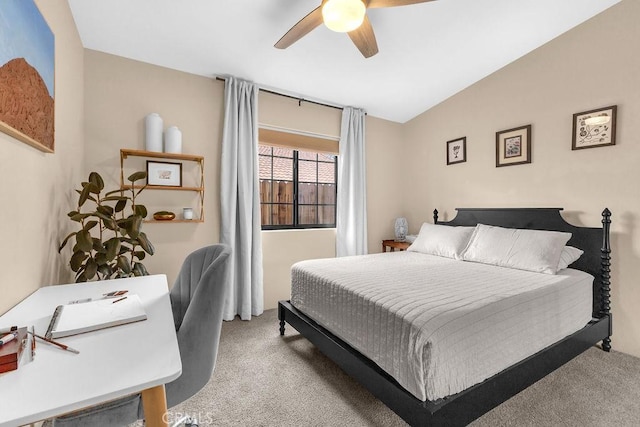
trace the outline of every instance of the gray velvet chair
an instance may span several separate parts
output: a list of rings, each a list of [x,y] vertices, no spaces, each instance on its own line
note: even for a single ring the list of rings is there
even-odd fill
[[[167,407],[171,408],[192,396],[208,382],[214,370],[221,330],[223,305],[226,293],[225,278],[227,277],[228,261],[231,250],[229,246],[222,244],[217,244],[196,250],[186,258],[176,281],[170,292],[171,303],[182,364],[182,375],[166,386]],[[48,424],[56,427],[97,426],[124,426],[144,417],[140,394],[136,394],[50,420]]]

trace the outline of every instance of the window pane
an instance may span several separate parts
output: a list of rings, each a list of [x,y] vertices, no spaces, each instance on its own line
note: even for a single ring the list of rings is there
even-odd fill
[[[325,183],[335,183],[335,164],[327,163],[318,163],[318,182]]]
[[[271,175],[272,157],[268,156],[259,156],[259,179],[271,179]]]
[[[334,154],[332,154],[318,153],[318,160],[321,161],[335,163],[336,157]]]
[[[272,207],[272,225],[293,225],[293,204],[273,204]]]
[[[310,205],[300,205],[298,209],[298,220],[299,224],[307,224],[305,225],[313,224],[317,224],[316,220],[316,216],[317,206],[313,205],[309,206]]]
[[[315,161],[317,158],[317,154],[319,154],[315,152],[311,152],[299,151],[298,155],[300,160],[311,160]]]
[[[261,203],[268,203],[272,202],[272,181],[270,180],[262,180],[261,178],[260,183],[260,199]]]
[[[298,204],[317,204],[317,184],[305,183],[299,183],[298,188]]]
[[[298,178],[299,182],[317,182],[317,162],[313,161],[304,161],[300,160],[298,164]]]
[[[293,181],[293,160],[291,159],[273,158],[273,180],[286,180]]]
[[[272,153],[272,147],[264,145],[259,145],[259,154],[262,155],[271,155]]]
[[[293,149],[290,149],[278,147],[273,147],[273,155],[276,156],[282,157],[293,158]]]
[[[284,147],[278,147],[266,145],[259,145],[259,173],[261,221],[264,226],[269,226],[287,228],[307,227],[317,225],[335,225],[336,207],[336,176],[337,156],[332,154],[317,153],[312,151],[298,151]],[[294,219],[294,210],[299,214]],[[294,198],[294,187],[298,192]]]
[[[318,187],[318,204],[336,204],[336,189],[335,184],[320,184]]]
[[[272,201],[275,203],[287,203],[291,204],[294,202],[293,197],[294,191],[294,186],[292,181],[275,181],[273,184],[273,197]]]
[[[318,224],[335,224],[335,206],[319,206],[319,215]]]
[[[271,225],[271,217],[270,213],[271,205],[265,204],[261,204],[261,224],[264,225]]]

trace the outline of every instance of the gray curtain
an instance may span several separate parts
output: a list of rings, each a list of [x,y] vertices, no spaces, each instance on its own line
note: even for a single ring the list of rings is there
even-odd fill
[[[345,107],[342,114],[341,133],[339,148],[336,232],[336,256],[346,256],[367,254],[367,224],[366,201],[366,169],[365,146],[365,110],[349,107]]]
[[[263,311],[263,283],[258,163],[257,100],[258,88],[255,84],[231,77],[227,77],[225,85],[225,112],[223,134],[221,164],[221,242],[229,245],[232,249],[227,287],[229,287],[223,310],[223,320],[231,320],[238,314],[242,320],[250,320],[252,315],[260,315]]]

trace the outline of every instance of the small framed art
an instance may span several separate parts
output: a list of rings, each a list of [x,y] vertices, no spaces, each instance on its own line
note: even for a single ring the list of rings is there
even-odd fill
[[[506,166],[531,163],[531,125],[527,125],[516,128],[496,132],[496,167]]]
[[[182,187],[182,182],[181,178],[182,172],[182,163],[147,161],[147,185],[174,187]]]
[[[447,141],[447,165],[459,163],[466,162],[466,137],[462,137],[451,141]]]
[[[616,116],[617,106],[615,105],[575,114],[574,113],[573,119],[572,150],[600,147],[602,146],[615,145]]]

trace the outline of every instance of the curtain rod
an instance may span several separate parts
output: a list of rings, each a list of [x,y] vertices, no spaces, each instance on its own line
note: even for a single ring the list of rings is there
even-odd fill
[[[322,106],[343,110],[343,107],[335,106],[337,105],[332,105],[302,98],[291,95],[262,88],[259,88],[260,91],[289,98],[294,99],[298,101],[298,105],[301,106],[302,102],[310,103]],[[222,81],[226,81],[226,79],[218,76],[216,80]]]

